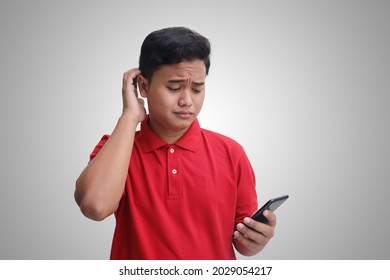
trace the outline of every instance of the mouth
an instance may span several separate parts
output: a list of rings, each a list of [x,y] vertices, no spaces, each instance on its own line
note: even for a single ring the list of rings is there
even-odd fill
[[[178,111],[173,113],[180,118],[185,119],[186,119],[190,118],[193,114],[192,112],[188,111]]]

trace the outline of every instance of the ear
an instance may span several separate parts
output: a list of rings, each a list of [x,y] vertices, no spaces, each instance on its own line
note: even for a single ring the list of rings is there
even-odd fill
[[[144,76],[140,75],[137,77],[137,81],[139,89],[140,95],[145,98],[146,98],[148,93],[149,83],[147,79]]]

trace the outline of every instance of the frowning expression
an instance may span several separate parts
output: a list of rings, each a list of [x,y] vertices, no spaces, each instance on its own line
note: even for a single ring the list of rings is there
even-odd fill
[[[138,81],[140,85],[140,91],[142,96],[147,98],[150,118],[149,123],[150,127],[159,135],[166,133],[184,133],[197,117],[202,107],[205,95],[205,87],[206,69],[203,60],[192,60],[170,65],[164,65],[154,72],[151,83],[141,76]]]

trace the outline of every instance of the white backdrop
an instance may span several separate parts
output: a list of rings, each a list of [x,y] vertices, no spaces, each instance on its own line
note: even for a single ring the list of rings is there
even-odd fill
[[[102,135],[111,132],[121,111],[121,81],[123,72],[138,65],[139,50],[144,37],[154,30],[170,26],[187,26],[208,37],[212,44],[212,56],[205,103],[199,120],[202,126],[234,138],[244,146],[257,176],[259,200],[261,204],[273,196],[289,194],[291,198],[279,209],[276,236],[255,259],[390,259],[389,189],[390,127],[389,123],[390,3],[386,1],[153,1],[33,1],[7,0],[0,3],[0,90],[1,94],[0,113],[1,142],[0,173],[0,259],[108,259],[115,220],[111,217],[102,222],[93,222],[82,216],[73,198],[75,180],[88,161],[89,154]]]

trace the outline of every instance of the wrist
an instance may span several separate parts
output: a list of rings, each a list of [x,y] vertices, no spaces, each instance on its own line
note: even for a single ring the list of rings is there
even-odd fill
[[[132,115],[134,114],[129,114],[124,112],[119,118],[118,120],[118,124],[121,124],[135,130],[139,122],[140,122],[138,116]]]
[[[132,113],[125,110],[124,110],[121,115],[120,118],[133,119],[136,121],[138,121],[139,117],[137,114]]]

